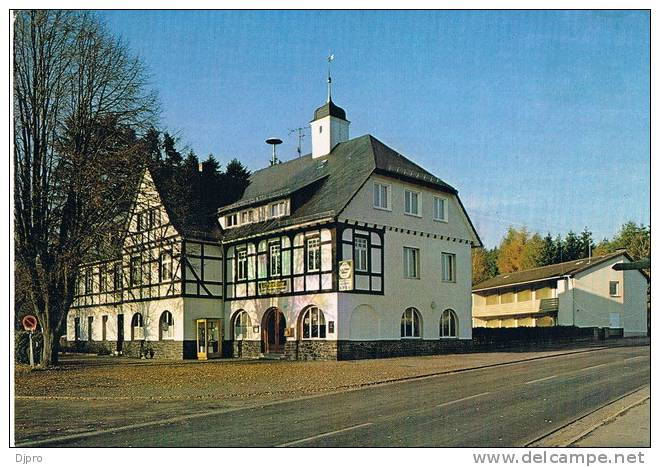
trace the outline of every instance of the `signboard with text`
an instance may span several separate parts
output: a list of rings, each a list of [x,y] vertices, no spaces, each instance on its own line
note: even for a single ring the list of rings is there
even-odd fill
[[[348,291],[353,290],[353,260],[344,260],[339,262],[338,273],[338,287],[339,291]]]
[[[259,295],[271,295],[284,293],[289,291],[289,281],[282,279],[278,279],[274,280],[264,281],[258,283],[258,291]]]

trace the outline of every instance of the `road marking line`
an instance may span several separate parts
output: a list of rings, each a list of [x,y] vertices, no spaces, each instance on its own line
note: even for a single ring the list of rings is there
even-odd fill
[[[330,432],[328,432],[317,435],[278,445],[275,447],[286,447],[325,437],[331,436],[337,434],[353,430],[372,425],[374,424],[371,422],[353,426]]]
[[[525,384],[531,384],[535,383],[549,380],[557,377],[559,375],[553,375],[546,377],[529,381],[524,383]]]
[[[486,393],[482,393],[470,396],[455,400],[443,403],[436,406],[437,407],[442,407],[469,400],[472,399],[482,396],[490,394],[490,392],[484,392]]]
[[[584,368],[579,369],[578,371],[584,371],[592,369],[601,367],[609,365],[606,363],[603,364],[601,364]]]
[[[648,358],[648,356],[644,355],[640,356],[632,357],[624,359],[624,361],[628,361],[643,358]]]

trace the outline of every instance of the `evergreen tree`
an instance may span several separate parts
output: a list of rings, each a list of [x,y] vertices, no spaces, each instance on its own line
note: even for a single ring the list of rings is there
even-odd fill
[[[238,159],[234,158],[227,165],[225,173],[230,178],[247,182],[251,174],[247,169]]]
[[[145,134],[143,138],[144,143],[145,147],[145,154],[152,163],[161,161],[162,157],[160,137],[160,132],[153,127],[150,127]]]
[[[521,259],[521,270],[531,269],[541,265],[541,258],[544,246],[544,241],[537,232],[525,241]]]
[[[544,266],[556,263],[559,255],[557,244],[555,240],[549,232],[543,239],[542,242],[543,242],[541,250],[538,257],[538,266]]]
[[[577,235],[573,231],[569,231],[565,238],[563,242],[562,255],[562,262],[569,261],[580,259],[581,247],[580,241]]]
[[[592,232],[585,227],[579,237],[579,258],[588,258],[590,254],[593,255],[593,251],[595,246],[593,240],[592,236]]]
[[[177,142],[179,142],[168,133],[166,131],[163,136],[163,141],[162,145],[164,153],[164,159],[165,165],[171,168],[177,168],[181,166],[182,161],[182,157],[180,153],[176,148]]]

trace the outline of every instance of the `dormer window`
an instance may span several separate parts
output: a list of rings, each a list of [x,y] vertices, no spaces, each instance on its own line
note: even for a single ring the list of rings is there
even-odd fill
[[[244,224],[253,222],[253,210],[249,210],[241,213],[241,223]]]
[[[231,227],[236,226],[238,222],[238,218],[237,214],[230,214],[225,217],[225,226],[227,227]]]
[[[270,208],[270,216],[271,218],[278,217],[282,216],[286,214],[286,203],[282,201],[283,202],[278,202],[271,205]]]

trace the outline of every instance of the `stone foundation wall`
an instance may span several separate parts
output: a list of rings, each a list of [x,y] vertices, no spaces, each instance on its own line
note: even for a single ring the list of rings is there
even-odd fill
[[[139,358],[142,356],[147,356],[147,358],[161,359],[180,360],[184,358],[196,358],[195,345],[195,341],[185,341],[166,340],[162,341],[124,341],[122,345],[122,355],[128,357]],[[61,343],[61,350],[65,352],[78,353],[90,353],[100,355],[108,355],[112,354],[116,351],[117,345],[116,341],[65,341]],[[193,351],[186,354],[186,347]]]
[[[232,353],[229,356],[236,358],[258,358],[261,354],[261,341],[242,340],[240,341],[231,341],[230,352]]]
[[[338,342],[330,340],[303,340],[299,341],[286,341],[284,353],[287,360],[337,360],[337,356]]]
[[[468,339],[444,339],[432,340],[410,339],[402,339],[400,340],[366,341],[338,341],[337,353],[336,360],[343,360],[367,359],[372,358],[387,358],[411,356],[426,355],[432,355],[454,353],[462,353],[469,352],[472,347],[472,341]]]
[[[376,358],[384,358],[469,352],[472,347],[472,340],[447,339],[435,340],[404,339],[400,340],[374,341],[349,341],[315,340],[287,341],[284,350],[284,357],[289,360],[346,360]],[[124,341],[122,354],[128,357],[139,358],[145,355],[149,358],[177,360],[197,358],[195,341],[188,340],[184,341]],[[226,341],[223,345],[223,358],[258,358],[261,354],[261,341]],[[116,341],[64,341],[62,347],[62,351],[99,354],[112,354],[116,348]]]

